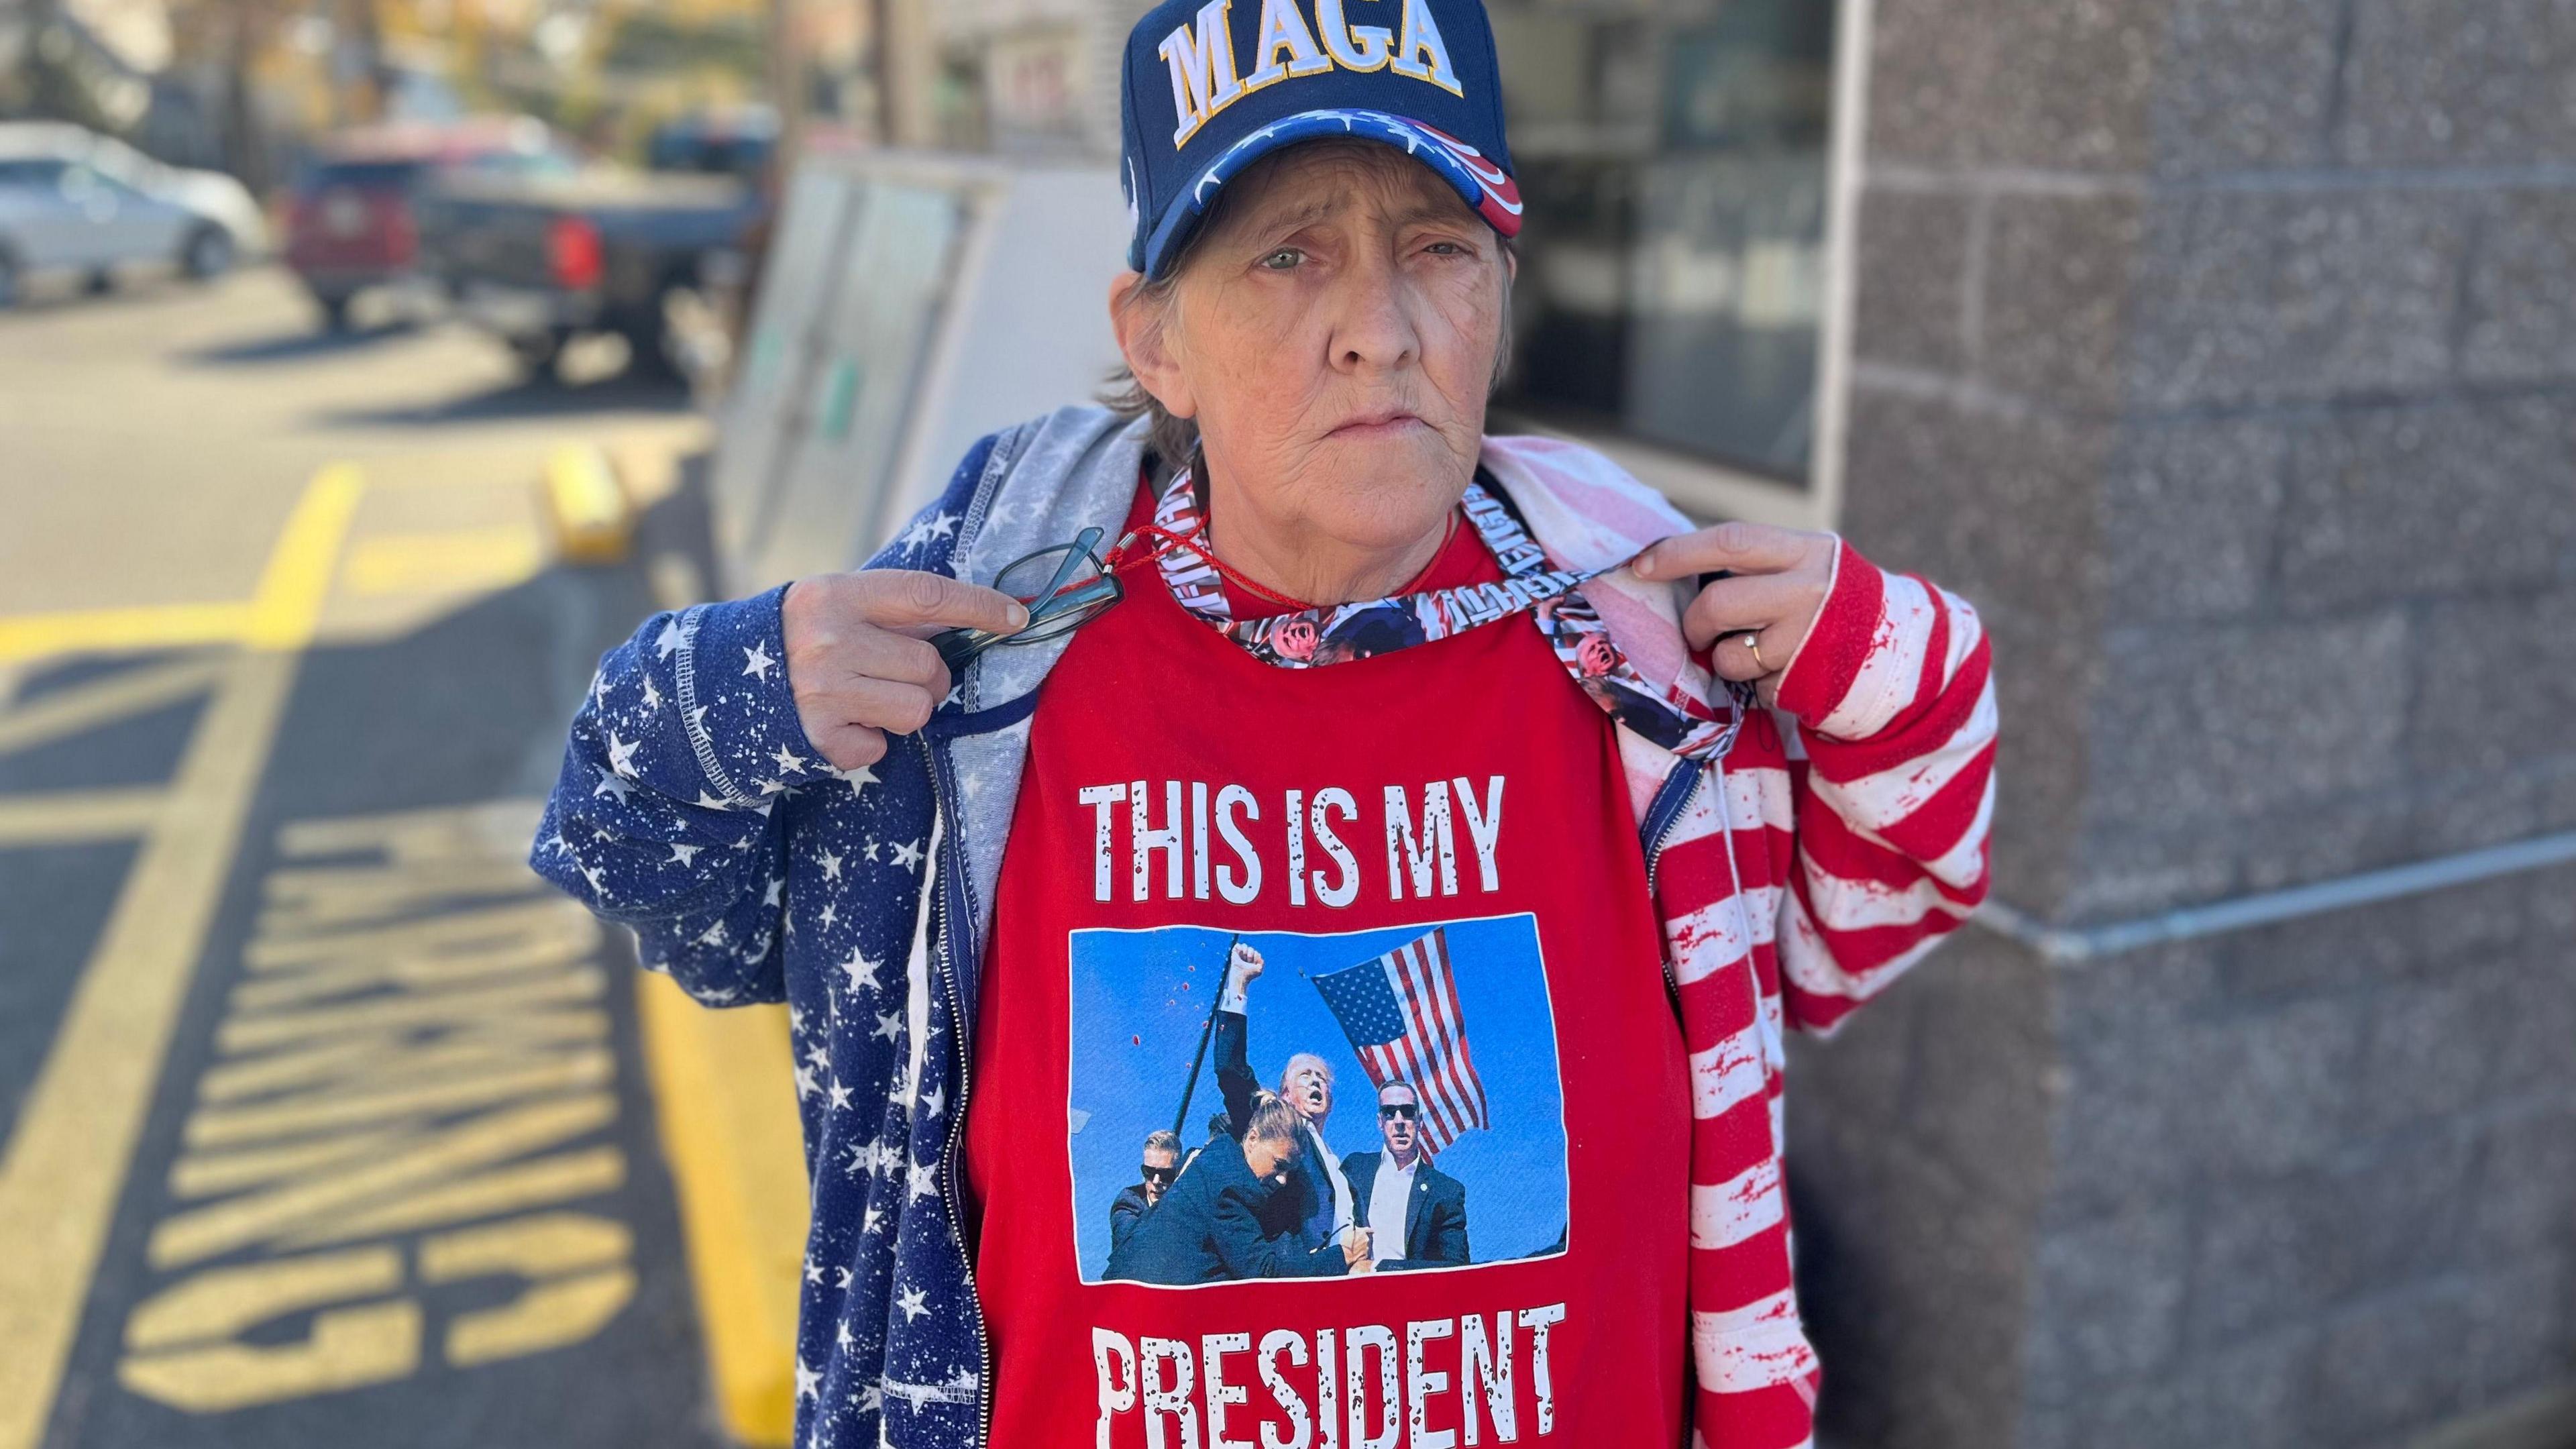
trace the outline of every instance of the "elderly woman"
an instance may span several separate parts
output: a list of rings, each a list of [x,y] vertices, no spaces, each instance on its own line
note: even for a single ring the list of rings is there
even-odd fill
[[[1487,21],[1475,0],[1174,0],[1147,14],[1126,46],[1126,179],[1137,235],[1109,305],[1133,382],[1119,409],[1068,409],[978,443],[942,497],[867,568],[654,618],[607,658],[578,717],[535,866],[639,938],[642,960],[709,1005],[786,1001],[814,1197],[795,1379],[800,1444],[1420,1447],[1483,1442],[1772,1449],[1806,1442],[1819,1378],[1795,1301],[1781,1165],[1782,1030],[1827,1028],[1919,957],[1981,899],[1995,720],[1984,639],[1968,606],[1825,535],[1733,523],[1694,531],[1656,495],[1579,446],[1483,433],[1504,344],[1519,215]],[[1275,1280],[1168,1285],[1108,1278],[1105,1206],[1133,1174],[1138,1135],[1184,1125],[1211,1037],[1240,1052],[1317,1054],[1391,1092],[1344,1097],[1418,1115],[1425,1173],[1357,1200],[1339,1156],[1377,1147],[1379,1122],[1314,1093],[1288,1153],[1228,1115],[1167,1196],[1206,1220],[1143,1226]],[[1476,1224],[1471,1264],[1375,1272],[1434,1183]],[[1262,1218],[1304,1173],[1308,1219]]]

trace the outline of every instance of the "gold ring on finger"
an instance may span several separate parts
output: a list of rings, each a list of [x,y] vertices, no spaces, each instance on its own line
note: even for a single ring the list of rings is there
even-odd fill
[[[1758,631],[1747,631],[1742,636],[1741,641],[1751,653],[1757,670],[1764,673],[1770,672],[1761,657],[1758,642]]]

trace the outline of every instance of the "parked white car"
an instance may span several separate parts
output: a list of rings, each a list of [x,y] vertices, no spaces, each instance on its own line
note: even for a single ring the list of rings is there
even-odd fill
[[[12,304],[32,276],[74,274],[103,289],[121,267],[137,263],[171,263],[188,276],[203,279],[223,273],[243,257],[265,250],[265,231],[258,205],[241,183],[221,173],[166,166],[111,138],[61,123],[0,123],[0,308]]]

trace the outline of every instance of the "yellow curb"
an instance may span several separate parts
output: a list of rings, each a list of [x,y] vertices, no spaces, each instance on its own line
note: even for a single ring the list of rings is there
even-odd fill
[[[544,468],[543,494],[546,512],[556,537],[558,556],[567,563],[596,565],[622,562],[631,550],[636,514],[604,451],[594,444],[568,444],[553,450]]]
[[[796,1333],[809,1205],[799,1119],[788,1107],[796,1098],[786,1008],[761,1006],[714,1010],[700,1006],[664,974],[640,972],[638,999],[644,1048],[655,1094],[662,1141],[675,1183],[712,1377],[724,1426],[736,1442],[761,1449],[790,1444],[795,1408]]]

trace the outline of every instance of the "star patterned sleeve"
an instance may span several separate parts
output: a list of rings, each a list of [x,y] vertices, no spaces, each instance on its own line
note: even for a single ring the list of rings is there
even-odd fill
[[[532,868],[606,919],[635,929],[644,965],[667,972],[702,1003],[720,1006],[782,1000],[784,985],[777,947],[782,918],[784,801],[802,785],[836,774],[806,742],[787,680],[779,611],[783,588],[746,600],[657,615],[604,657],[571,727],[564,763],[531,854]]]
[[[1822,1032],[1887,985],[1969,917],[1986,896],[1998,718],[1987,641],[1973,607],[1924,579],[1880,570],[1846,544],[1840,548],[1834,581],[1811,633],[1783,675],[1776,701],[1795,724],[1790,780],[1796,844],[1777,926],[1785,1008],[1793,1024]]]

